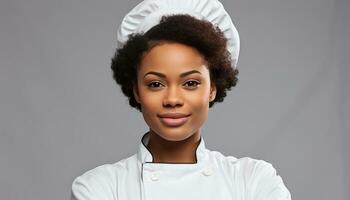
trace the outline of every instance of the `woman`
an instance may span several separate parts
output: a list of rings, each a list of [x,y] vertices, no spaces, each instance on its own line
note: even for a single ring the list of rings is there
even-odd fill
[[[225,200],[229,199],[246,200],[290,200],[291,197],[281,178],[270,163],[247,157],[237,159],[232,156],[225,156],[219,152],[207,149],[200,130],[207,118],[209,109],[216,103],[223,101],[227,91],[236,85],[238,81],[237,63],[239,48],[239,38],[236,30],[221,3],[216,0],[146,0],[130,11],[124,19],[118,31],[118,48],[111,65],[114,79],[121,87],[124,94],[128,97],[130,106],[140,111],[150,130],[142,136],[138,152],[132,156],[121,160],[113,164],[106,164],[95,168],[76,178],[72,185],[72,199],[83,200],[149,200],[178,199]]]

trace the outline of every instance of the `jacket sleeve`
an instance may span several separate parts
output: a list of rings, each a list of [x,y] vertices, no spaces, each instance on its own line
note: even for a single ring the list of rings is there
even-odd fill
[[[291,200],[291,195],[289,191],[285,185],[282,179],[276,172],[275,168],[269,163],[263,160],[247,159],[246,165],[245,169],[246,195],[245,194],[247,200]]]
[[[87,172],[80,176],[79,176],[73,181],[71,189],[71,200],[117,200],[116,193],[116,183],[112,173],[108,170],[106,166],[101,166]]]

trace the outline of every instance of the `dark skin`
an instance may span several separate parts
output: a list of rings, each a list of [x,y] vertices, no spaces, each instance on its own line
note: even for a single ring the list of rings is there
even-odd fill
[[[150,129],[150,139],[147,147],[150,151],[153,157],[153,162],[166,163],[196,163],[196,149],[200,142],[201,128],[208,116],[209,106],[209,102],[215,100],[216,91],[216,87],[211,81],[208,67],[206,62],[202,55],[195,49],[189,46],[178,43],[165,43],[153,47],[142,59],[138,72],[137,83],[133,90],[136,101],[141,105],[143,117]],[[158,114],[163,113],[176,112],[189,115],[188,120],[183,125],[174,127],[164,124]]]
[[[164,139],[152,131],[150,131],[150,139],[147,147],[151,152],[153,156],[153,162],[170,163],[197,163],[195,151],[199,143],[200,136],[198,132],[186,139],[181,141],[169,141]]]

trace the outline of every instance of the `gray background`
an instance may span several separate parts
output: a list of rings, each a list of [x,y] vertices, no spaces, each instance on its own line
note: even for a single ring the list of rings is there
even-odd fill
[[[141,114],[129,107],[125,98],[111,77],[110,60],[116,48],[116,30],[124,15],[140,1],[136,0],[121,1],[63,0],[59,1],[37,0],[1,0],[0,11],[0,185],[1,199],[11,200],[24,199],[30,200],[47,199],[56,200],[69,199],[71,183],[75,177],[92,168],[107,163],[112,163],[136,153],[142,134],[148,130]],[[349,197],[350,173],[349,121],[350,115],[349,69],[350,43],[350,0],[295,0],[291,1],[225,0],[223,4],[232,17],[241,37],[241,49],[239,62],[240,82],[228,95],[224,102],[216,105],[210,110],[209,118],[202,131],[207,148],[240,158],[247,156],[271,162],[283,179],[294,200],[345,200]]]

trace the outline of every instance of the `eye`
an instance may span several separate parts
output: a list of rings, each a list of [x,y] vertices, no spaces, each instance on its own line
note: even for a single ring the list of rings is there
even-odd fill
[[[154,81],[146,85],[149,87],[152,88],[158,88],[161,84],[160,82]],[[155,87],[153,87],[153,86],[154,86]]]
[[[197,87],[200,83],[197,81],[191,80],[189,81],[188,81],[184,84],[186,85],[192,88],[193,88]]]

